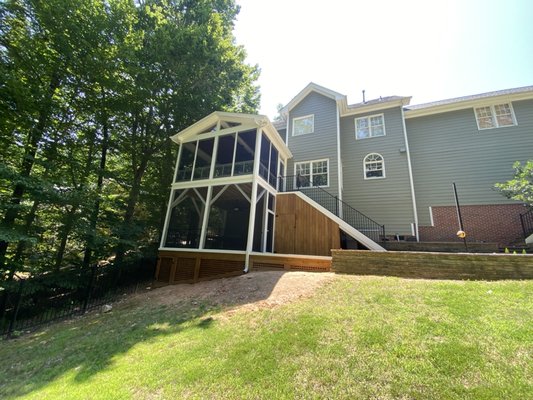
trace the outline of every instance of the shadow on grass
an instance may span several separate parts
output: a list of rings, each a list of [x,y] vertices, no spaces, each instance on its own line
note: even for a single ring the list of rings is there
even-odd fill
[[[96,374],[105,370],[110,366],[114,357],[127,353],[134,346],[156,340],[161,337],[179,334],[191,329],[208,330],[212,328],[214,320],[210,313],[245,304],[260,301],[268,297],[285,272],[257,272],[243,276],[226,279],[222,283],[213,281],[205,282],[194,285],[180,285],[160,288],[117,304],[109,314],[92,313],[82,317],[53,325],[26,336],[9,341],[0,342],[0,398],[13,398],[29,394],[46,386],[61,376],[74,372],[74,381],[84,382]],[[180,296],[180,292],[186,292],[185,296],[176,301],[162,302],[162,297]],[[226,293],[220,302],[218,294]]]

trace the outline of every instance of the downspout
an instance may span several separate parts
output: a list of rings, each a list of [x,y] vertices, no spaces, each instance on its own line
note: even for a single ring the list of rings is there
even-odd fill
[[[414,217],[415,227],[416,241],[418,242],[420,241],[419,236],[419,229],[417,209],[416,203],[416,199],[414,185],[411,160],[410,151],[407,134],[405,119],[404,111],[403,106],[400,106],[401,112],[405,144],[408,164],[408,169],[410,185]]]

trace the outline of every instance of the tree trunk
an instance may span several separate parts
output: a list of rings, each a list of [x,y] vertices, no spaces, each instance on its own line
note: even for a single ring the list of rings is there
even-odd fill
[[[138,200],[141,188],[142,179],[146,170],[148,163],[148,156],[145,155],[141,160],[141,163],[135,171],[134,178],[128,197],[127,205],[123,221],[124,228],[119,236],[119,244],[117,245],[115,262],[118,266],[122,263],[127,247],[124,241],[131,239],[131,227],[133,220],[135,210]]]
[[[51,79],[47,96],[40,111],[37,123],[30,133],[19,172],[21,177],[26,178],[30,176],[34,164],[39,142],[40,142],[49,121],[52,98],[60,84],[60,80],[57,74],[54,74]],[[5,228],[10,229],[13,227],[19,213],[19,206],[25,191],[24,183],[17,183],[13,191],[10,202],[12,206],[6,211],[2,224]],[[9,242],[2,240],[0,243],[0,270],[5,266],[5,260]],[[13,265],[10,270],[15,268]]]
[[[89,232],[86,239],[86,247],[84,252],[83,267],[88,268],[91,262],[92,256],[94,249],[94,237],[96,234],[96,230],[100,206],[101,201],[100,196],[102,191],[104,174],[106,166],[106,161],[109,144],[109,129],[107,116],[105,116],[102,126],[102,149],[98,173],[97,188],[97,195],[90,218]]]

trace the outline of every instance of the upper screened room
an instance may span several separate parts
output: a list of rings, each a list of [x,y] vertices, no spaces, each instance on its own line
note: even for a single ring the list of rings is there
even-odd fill
[[[216,111],[170,138],[180,145],[174,182],[174,186],[199,186],[214,181],[220,182],[237,180],[242,181],[251,181],[255,174],[275,189],[277,182],[277,177],[283,174],[287,159],[293,156],[275,128],[266,116],[250,114],[231,113]]]

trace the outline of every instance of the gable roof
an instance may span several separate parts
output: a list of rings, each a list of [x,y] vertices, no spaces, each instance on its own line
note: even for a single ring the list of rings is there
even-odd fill
[[[312,92],[315,92],[335,100],[337,102],[342,100],[346,101],[346,96],[332,90],[326,88],[315,83],[311,82],[303,89],[286,105],[279,111],[283,114],[286,114],[299,103],[308,95]]]
[[[493,101],[503,100],[504,101],[514,101],[533,98],[533,86],[520,87],[502,90],[447,99],[410,106],[404,108],[405,112],[405,117],[409,118],[469,108],[482,104],[486,104],[488,100]]]
[[[216,134],[217,132],[224,133],[224,124],[231,124],[227,127],[236,128],[241,124],[245,130],[254,127],[261,127],[265,133],[281,154],[286,158],[291,158],[292,154],[276,129],[270,121],[268,117],[264,115],[254,114],[231,113],[229,112],[215,111],[193,124],[172,136],[171,140],[179,144],[191,140],[196,136],[202,134],[209,133],[208,131],[211,127],[216,126],[220,128],[212,133]]]

